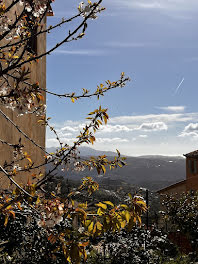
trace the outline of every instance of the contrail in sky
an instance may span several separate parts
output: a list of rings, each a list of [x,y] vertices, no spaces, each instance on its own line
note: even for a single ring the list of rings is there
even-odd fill
[[[175,90],[174,95],[177,93],[180,87],[184,81],[184,79],[183,77],[181,81]]]

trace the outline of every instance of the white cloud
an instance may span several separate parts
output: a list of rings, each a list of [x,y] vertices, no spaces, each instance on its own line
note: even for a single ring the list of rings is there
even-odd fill
[[[168,129],[167,125],[163,122],[157,122],[155,123],[144,123],[140,125],[137,129],[137,130],[148,131],[159,131],[166,130]]]
[[[54,54],[67,55],[79,55],[94,56],[98,56],[105,55],[105,54],[104,50],[97,50],[86,49],[82,50],[56,50],[55,49]]]
[[[77,132],[78,131],[78,127],[66,126],[65,126],[59,130],[63,131],[61,132],[66,131]]]
[[[184,111],[186,107],[184,106],[168,106],[166,107],[156,107],[156,108],[167,111],[174,112],[184,112]]]
[[[117,137],[111,138],[100,138],[96,137],[96,143],[111,143],[115,144],[115,142],[118,143],[127,142],[130,140],[126,139]]]
[[[198,123],[192,123],[188,124],[186,127],[185,125],[184,132],[198,132]]]
[[[123,132],[127,132],[132,131],[134,130],[128,127],[129,126],[121,125],[104,125],[103,127],[102,125],[99,131],[99,132],[106,133],[112,133]]]
[[[198,4],[197,0],[148,0],[133,0],[135,1],[127,0],[114,0],[113,3],[117,5],[119,7],[125,7],[135,9],[133,8],[140,9],[157,10],[170,11],[174,11],[178,13],[181,11],[187,11],[191,10],[193,11],[197,9],[198,8]]]
[[[196,120],[198,119],[198,113],[175,113],[173,114],[158,114],[138,115],[120,116],[112,118],[111,118],[109,122],[111,124],[122,124],[126,125],[130,124],[146,122],[160,122],[169,123],[182,122],[186,122]]]
[[[198,139],[198,132],[184,132],[184,130],[181,134],[180,133],[178,137],[184,137],[182,138],[186,137],[189,137],[194,139]]]
[[[196,122],[198,119],[198,112],[194,112],[196,113],[174,113],[154,114],[138,115],[118,116],[110,118],[108,124],[105,126],[101,126],[101,130],[105,132],[113,132],[130,131],[137,130],[137,126],[138,127],[143,123],[152,123],[163,122],[166,124],[184,123],[187,122]],[[64,133],[65,132],[77,132],[81,130],[85,125],[85,124],[84,120],[73,121],[71,120],[67,120],[62,123],[53,124],[54,127],[60,131]]]
[[[195,140],[198,141],[198,113],[187,113],[183,112],[181,113],[172,112],[161,114],[138,115],[118,116],[111,118],[106,126],[102,126],[100,131],[96,132],[96,141],[93,147],[102,150],[109,150],[113,151],[117,148],[128,155],[155,154],[160,154],[165,153],[169,155],[174,154],[180,154],[189,152],[194,149]],[[82,129],[85,124],[84,120],[79,120],[75,121],[67,120],[65,122],[54,124],[53,125],[57,130],[62,142],[71,145],[76,139],[76,137]],[[51,133],[48,129],[47,134],[47,147],[55,147],[59,145],[57,140],[53,138]],[[160,149],[159,146],[162,142],[167,142],[167,146],[163,145]],[[169,129],[169,133],[165,132]],[[147,138],[149,135],[149,141]],[[181,131],[179,135],[179,130]],[[170,109],[173,110],[177,109]]]
[[[115,144],[124,143],[129,142],[129,140],[125,138],[115,137],[103,137],[105,138],[100,137],[96,137],[96,140],[94,146],[98,144],[105,143],[109,145],[111,145],[115,146]],[[59,142],[54,138],[48,138],[46,141],[47,148],[48,147],[55,147],[59,146]],[[61,137],[60,140],[62,143],[66,143],[72,145],[75,140],[76,142],[76,138]],[[87,143],[86,146],[88,146]],[[90,144],[89,146],[91,146]]]
[[[72,133],[61,133],[60,131],[59,136],[62,137],[69,137],[73,135]]]
[[[155,42],[108,42],[104,44],[104,45],[108,47],[121,48],[138,48],[151,47],[155,47],[159,45],[159,43]]]
[[[198,123],[191,123],[186,126],[185,127],[181,133],[180,135],[179,133],[179,137],[190,137],[194,139],[198,139]]]
[[[147,135],[139,135],[140,138],[147,138],[149,136]]]
[[[109,124],[100,126],[100,127],[97,133],[102,134],[116,133],[125,132],[129,132],[141,130],[144,131],[156,131],[167,130],[167,126],[165,123],[161,122],[150,122],[152,123],[146,122],[148,123],[143,123],[139,125],[132,124],[126,125],[118,125],[120,124],[115,125],[111,125]],[[63,137],[68,136],[69,136],[75,133],[75,135],[81,131],[85,125],[84,123],[80,124],[80,121],[78,126],[74,125],[76,126],[71,125],[67,125],[60,129],[57,129],[58,134]]]

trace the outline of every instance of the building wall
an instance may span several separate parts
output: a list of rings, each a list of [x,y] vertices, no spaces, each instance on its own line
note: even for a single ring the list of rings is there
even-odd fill
[[[196,158],[192,158],[188,157],[186,159],[186,187],[187,191],[194,190],[198,190],[198,160]]]
[[[186,183],[186,187],[187,191],[196,190],[198,190],[198,176],[193,176],[195,177],[192,177],[188,179],[187,179]]]
[[[163,189],[158,192],[160,194],[169,195],[176,194],[180,194],[184,192],[186,192],[186,181],[182,181],[182,182],[175,184]]]
[[[18,116],[19,113],[17,111],[13,111],[2,106],[0,106],[1,110],[24,132],[32,139],[38,144],[45,148],[45,127],[40,125],[38,122],[39,118],[32,114],[27,114],[22,116]],[[35,146],[22,135],[18,132],[16,128],[1,116],[0,117],[0,139],[1,139],[13,144],[17,144],[19,142],[19,138],[21,137],[21,141],[25,148],[24,150],[30,155],[33,162],[37,165],[44,162],[44,152]],[[41,58],[38,63],[34,62],[30,65],[25,66],[30,68],[31,72],[30,77],[31,82],[39,82],[41,88],[46,88],[46,58]],[[0,164],[2,165],[6,162],[8,163],[13,160],[13,155],[12,148],[9,147],[0,143]],[[26,172],[20,173],[15,178],[18,183],[27,183],[28,178],[31,179],[31,174],[40,172],[44,173],[44,167],[30,172]],[[37,43],[37,53],[39,54],[45,52],[46,48],[46,35],[42,34],[38,36]],[[0,188],[7,188],[9,183],[3,173],[0,173]],[[44,28],[46,25],[46,17],[42,24],[44,24]],[[6,1],[7,4],[11,3],[11,0]],[[27,160],[22,164],[26,164],[29,162]],[[45,94],[43,94],[44,98],[44,104],[45,102]],[[19,10],[12,10],[12,12]]]
[[[159,191],[160,194],[179,194],[185,192],[187,192],[193,190],[198,190],[198,161],[196,158],[190,157],[186,157],[186,181],[183,181],[179,183],[172,185]]]
[[[186,179],[198,176],[198,160],[196,158],[192,158],[188,157],[186,159]]]

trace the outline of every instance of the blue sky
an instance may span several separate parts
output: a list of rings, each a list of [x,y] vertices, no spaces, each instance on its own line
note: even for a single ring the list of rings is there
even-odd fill
[[[88,113],[100,105],[108,110],[110,120],[107,126],[102,128],[96,135],[97,140],[94,148],[104,150],[113,150],[117,148],[124,154],[135,156],[148,154],[181,155],[198,148],[198,110],[197,99],[198,93],[197,89],[198,83],[198,19],[197,15],[198,5],[198,0],[168,0],[104,0],[103,5],[107,10],[96,20],[89,20],[86,36],[82,39],[62,46],[53,54],[47,58],[47,86],[49,90],[62,93],[74,91],[77,93],[83,88],[94,91],[99,83],[109,79],[113,81],[117,80],[123,70],[132,80],[124,88],[111,91],[100,100],[92,99],[79,101],[74,104],[67,100],[47,96],[47,115],[52,118],[52,122],[57,129],[63,141],[71,144],[84,123]],[[56,0],[52,7],[56,16],[48,18],[48,25],[57,23],[62,17],[66,18],[77,12],[78,1]],[[75,22],[48,35],[48,49],[64,37],[65,32],[75,27]],[[47,135],[47,146],[56,146],[56,142],[52,134],[48,130]]]

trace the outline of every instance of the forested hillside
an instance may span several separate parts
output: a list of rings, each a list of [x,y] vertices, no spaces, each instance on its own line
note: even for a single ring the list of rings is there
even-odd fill
[[[98,179],[97,180],[99,183],[107,185],[114,185],[118,186],[122,182],[126,182],[134,185],[143,187],[148,188],[151,190],[157,190],[177,182],[181,180],[185,179],[185,160],[183,157],[167,156],[156,156],[148,155],[150,156],[131,157],[127,157],[126,160],[127,165],[123,167],[112,170],[107,169],[106,174],[98,176],[95,170],[90,171],[86,170],[79,172],[71,171],[68,173],[60,169],[56,172],[58,176],[63,176],[70,179],[72,178],[77,180],[82,178],[82,176],[91,176]],[[113,159],[116,153],[110,152],[98,151],[85,147],[80,148],[81,156],[82,157],[102,155],[102,153],[107,155],[109,159]],[[55,151],[52,148],[48,151]],[[47,171],[50,168],[48,163]]]

